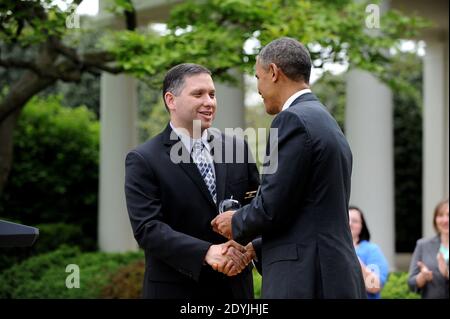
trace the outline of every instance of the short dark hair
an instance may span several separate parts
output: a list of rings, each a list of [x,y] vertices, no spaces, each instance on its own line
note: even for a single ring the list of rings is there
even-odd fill
[[[163,81],[162,95],[165,106],[168,111],[168,108],[164,97],[166,92],[171,92],[176,96],[180,94],[182,90],[185,83],[185,78],[189,76],[205,73],[211,75],[211,71],[205,67],[197,64],[189,63],[182,63],[184,64],[179,64],[173,67],[167,72]]]
[[[307,84],[309,84],[311,69],[311,64],[312,66],[310,55],[307,49],[298,41],[292,38],[282,37],[271,42],[264,47],[260,52],[257,59],[266,70],[271,62],[278,66],[288,78],[294,81],[302,80]]]
[[[370,233],[367,224],[365,220],[364,215],[361,209],[355,206],[351,206],[350,205],[349,210],[355,210],[359,212],[361,219],[362,226],[360,235],[359,236],[358,245],[362,240],[370,241]]]
[[[433,219],[433,226],[436,232],[439,233],[436,222],[436,218],[439,213],[443,208],[445,205],[449,205],[449,201],[450,200],[446,199],[441,201],[436,205],[434,212]]]

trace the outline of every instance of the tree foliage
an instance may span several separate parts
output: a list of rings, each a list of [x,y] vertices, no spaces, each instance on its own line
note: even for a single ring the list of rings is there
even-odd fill
[[[283,36],[293,37],[306,44],[311,54],[315,67],[322,67],[325,62],[350,63],[352,67],[361,68],[375,73],[389,84],[397,87],[401,84],[395,78],[385,74],[391,63],[389,50],[399,46],[399,39],[415,36],[419,29],[427,24],[424,20],[417,17],[407,17],[393,10],[381,15],[380,29],[375,32],[369,32],[365,25],[367,3],[350,0],[332,1],[240,0],[209,0],[205,1],[187,1],[174,9],[168,22],[168,30],[166,35],[161,37],[149,32],[118,32],[103,42],[126,71],[146,80],[151,84],[159,85],[163,71],[175,64],[190,61],[206,65],[219,77],[230,81],[228,70],[232,68],[238,68],[248,72],[253,72],[254,61],[259,48],[274,39]],[[244,44],[252,38],[257,44],[254,50],[244,48]]]
[[[123,15],[126,31],[110,31],[104,38],[88,48],[79,47],[76,35],[84,36],[82,29],[68,28],[67,22],[74,14],[74,10],[81,0],[66,1],[68,9],[60,9],[53,0],[3,0],[0,4],[0,39],[1,43],[0,67],[6,69],[19,69],[23,73],[0,94],[0,194],[8,177],[12,161],[13,137],[12,132],[23,108],[31,98],[59,81],[79,83],[83,75],[89,73],[98,76],[101,72],[120,73],[125,72],[140,78],[153,87],[159,89],[162,77],[168,68],[182,62],[196,62],[209,67],[217,79],[233,81],[228,70],[235,69],[252,72],[256,54],[261,46],[280,36],[288,36],[296,38],[305,44],[310,51],[316,67],[320,67],[326,62],[348,62],[353,66],[371,71],[394,87],[402,87],[397,78],[388,76],[391,59],[388,51],[399,44],[398,40],[416,35],[419,28],[427,25],[421,18],[405,16],[393,10],[381,15],[380,29],[370,33],[365,26],[366,13],[365,2],[346,0],[327,1],[321,0],[209,0],[187,1],[175,6],[167,23],[168,31],[162,36],[145,28],[137,29],[137,13],[132,0],[110,0],[112,12]],[[257,45],[253,48],[245,47],[250,41]],[[28,54],[16,54],[17,49]]]
[[[44,99],[35,99],[30,102],[19,121],[15,135],[15,161],[12,168],[12,177],[5,190],[0,196],[0,216],[17,219],[23,223],[33,225],[40,223],[51,223],[60,222],[73,223],[81,226],[85,236],[92,239],[96,239],[97,222],[98,164],[99,142],[99,124],[94,115],[83,106],[71,109],[62,107],[58,96]]]

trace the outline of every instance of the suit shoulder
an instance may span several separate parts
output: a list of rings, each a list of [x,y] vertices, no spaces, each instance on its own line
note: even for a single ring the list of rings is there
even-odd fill
[[[439,238],[438,240],[437,236],[433,236],[435,237],[427,238],[422,238],[418,240],[417,241],[417,246],[430,246],[439,245]]]
[[[339,126],[339,125],[329,111],[320,101],[316,100],[312,100],[310,101],[303,101],[291,106],[291,107],[286,110],[287,111],[298,116],[301,123],[309,130],[320,136],[322,136],[328,132],[331,136],[337,135],[343,135],[342,131]]]
[[[131,153],[136,153],[144,157],[149,157],[153,152],[153,155],[155,151],[160,150],[163,144],[162,139],[162,134],[159,134],[154,137],[139,145],[133,149],[128,152],[128,154]]]
[[[316,116],[320,114],[321,115],[330,116],[330,112],[329,111],[320,101],[315,99],[316,100],[302,101],[298,102],[287,109],[287,111],[289,111],[295,114],[302,116],[310,114],[312,115],[315,114]]]
[[[301,113],[294,109],[293,108],[294,105],[276,115],[275,119],[272,122],[271,129],[280,129],[284,131],[284,132],[293,131],[293,130],[307,134],[308,138],[311,138],[310,128],[309,127],[308,118]]]
[[[283,111],[282,111],[276,115],[272,123],[278,123],[289,122],[293,121],[295,123],[304,125],[301,114],[295,106],[297,106],[297,104],[296,104]]]

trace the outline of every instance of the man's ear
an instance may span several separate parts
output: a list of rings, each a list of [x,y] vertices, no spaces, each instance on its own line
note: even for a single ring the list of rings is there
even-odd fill
[[[164,99],[167,106],[170,111],[171,111],[175,110],[176,106],[175,105],[175,96],[170,92],[166,92],[164,95]]]
[[[269,72],[273,83],[277,82],[280,76],[281,69],[277,67],[277,65],[273,63],[270,63],[269,68]]]

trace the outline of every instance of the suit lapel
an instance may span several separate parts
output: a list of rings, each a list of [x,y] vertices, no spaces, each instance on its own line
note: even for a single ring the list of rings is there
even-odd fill
[[[208,202],[216,209],[216,205],[213,200],[207,187],[196,165],[190,155],[188,150],[185,147],[181,141],[176,135],[171,128],[169,124],[164,131],[164,145],[166,146],[166,150],[170,158],[170,153],[172,148],[175,144],[180,143],[176,146],[176,150],[181,150],[183,155],[182,156],[182,160],[178,164],[181,168],[190,178],[203,195]],[[170,137],[173,133],[172,140]]]

